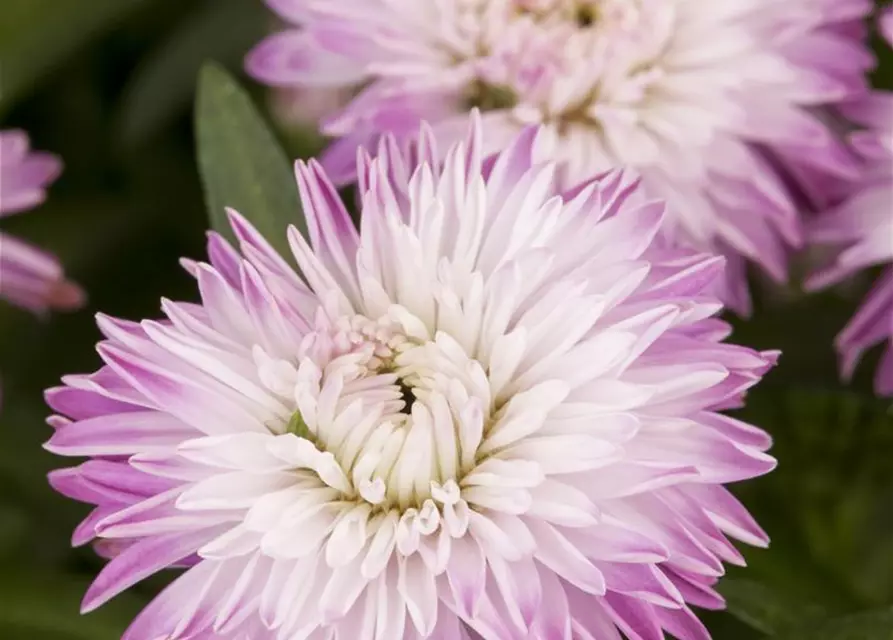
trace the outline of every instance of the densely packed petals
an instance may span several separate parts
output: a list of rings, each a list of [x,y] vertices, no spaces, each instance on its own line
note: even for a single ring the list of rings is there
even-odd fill
[[[311,89],[354,88],[356,99],[323,122],[323,131],[336,139],[322,164],[338,182],[353,179],[355,149],[389,130],[399,137],[413,137],[421,118],[431,122],[442,148],[461,137],[470,106],[484,110],[491,151],[504,148],[525,125],[540,123],[562,142],[553,149],[561,164],[558,178],[565,186],[616,167],[635,167],[648,194],[670,204],[664,232],[673,241],[728,257],[724,297],[739,312],[750,310],[745,271],[747,259],[759,263],[772,278],[785,280],[788,249],[801,246],[800,195],[789,186],[806,174],[821,181],[852,181],[858,174],[857,160],[835,131],[836,106],[866,92],[864,74],[875,62],[863,39],[862,22],[874,3],[869,0],[441,0],[424,2],[410,0],[266,0],[291,27],[264,40],[249,55],[246,68],[258,79],[273,86]]]
[[[340,640],[621,638],[708,638],[689,605],[721,609],[724,601],[713,588],[726,563],[743,562],[731,539],[764,546],[768,538],[724,485],[766,473],[775,465],[766,433],[720,412],[738,407],[779,355],[724,343],[729,327],[714,317],[722,305],[708,292],[723,270],[723,258],[666,250],[655,240],[665,207],[644,197],[637,181],[618,171],[557,193],[554,163],[535,161],[545,132],[527,129],[496,157],[484,156],[486,135],[475,118],[469,136],[441,156],[430,128],[404,154],[393,138],[384,138],[375,158],[360,154],[361,227],[358,231],[319,163],[297,164],[297,179],[309,230],[309,244],[293,227],[287,232],[300,275],[236,212],[229,213],[238,248],[211,232],[207,262],[183,262],[198,283],[201,303],[162,301],[165,320],[132,322],[100,316],[102,368],[92,374],[68,376],[46,396],[54,411],[49,451],[89,460],[50,474],[55,489],[95,508],[73,535],[76,546],[92,542],[109,561],[85,596],[84,611],[92,610],[144,578],[170,566],[184,571],[134,622],[123,639],[216,637],[283,640],[336,638]]]
[[[893,93],[878,90],[862,99],[846,106],[846,113],[861,129],[851,136],[853,146],[858,149],[864,162],[863,179],[848,196],[815,221],[810,230],[811,240],[819,244],[837,245],[842,248],[831,265],[817,273],[806,283],[810,289],[821,288],[840,281],[865,268],[877,265],[887,265],[858,311],[836,340],[836,346],[841,356],[841,366],[844,377],[849,378],[866,350],[880,343],[887,343],[875,376],[875,390],[881,395],[893,395],[893,264],[893,190]],[[879,27],[886,41],[893,46],[893,10],[889,9],[880,16]]]
[[[0,297],[32,311],[41,312],[51,309],[68,309],[78,307],[83,301],[83,294],[77,286],[65,279],[62,267],[52,255],[6,234],[0,233]],[[0,217],[22,212],[37,206],[44,201],[46,187],[57,178],[61,170],[60,160],[50,154],[31,151],[27,135],[21,130],[0,131]]]

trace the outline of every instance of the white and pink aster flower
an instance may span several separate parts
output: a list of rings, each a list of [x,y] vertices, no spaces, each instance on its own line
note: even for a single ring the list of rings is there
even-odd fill
[[[814,222],[810,230],[811,240],[819,244],[843,246],[831,265],[814,275],[806,283],[809,289],[818,289],[836,283],[867,267],[887,264],[883,273],[852,320],[836,338],[836,347],[841,356],[841,366],[844,377],[849,378],[866,350],[880,343],[887,343],[875,376],[875,390],[882,395],[893,395],[893,264],[893,216],[893,92],[878,91],[846,107],[847,116],[864,128],[852,135],[852,142],[864,160],[863,179],[846,199]],[[893,45],[893,9],[888,9],[881,17],[879,25],[887,42]]]
[[[384,138],[375,160],[362,153],[358,169],[363,208],[361,230],[356,231],[333,186],[317,163],[297,165],[297,178],[310,232],[310,245],[292,227],[287,234],[303,278],[235,211],[229,212],[239,249],[210,233],[207,262],[184,263],[198,281],[201,303],[162,302],[167,319],[135,323],[100,316],[102,368],[90,375],[73,375],[47,394],[55,433],[45,447],[57,454],[91,459],[50,475],[57,491],[96,507],[74,534],[74,545],[94,541],[109,561],[85,596],[84,611],[92,610],[135,583],[163,569],[180,566],[185,571],[137,618],[123,639],[215,637],[258,640],[565,639],[663,638],[664,630],[681,640],[709,638],[690,607],[722,608],[723,600],[712,588],[727,563],[743,562],[729,538],[764,546],[768,538],[723,484],[764,474],[774,467],[765,432],[725,415],[774,363],[778,355],[723,343],[729,328],[714,316],[722,306],[706,291],[721,274],[722,258],[664,251],[654,244],[665,207],[642,198],[637,182],[616,171],[556,195],[554,164],[534,162],[537,130],[528,129],[495,158],[483,162],[482,132],[476,119],[469,138],[447,151],[443,168],[429,128],[405,157],[391,137]]]
[[[245,65],[253,76],[273,86],[306,88],[363,87],[353,102],[324,121],[323,132],[338,139],[322,163],[336,181],[352,179],[355,148],[375,140],[384,130],[411,138],[420,119],[431,121],[442,148],[462,135],[470,106],[481,107],[491,135],[489,151],[502,148],[529,123],[541,123],[562,141],[555,148],[560,180],[565,186],[616,167],[633,167],[641,176],[647,193],[670,204],[665,233],[674,241],[729,257],[725,298],[742,313],[750,310],[744,261],[756,261],[775,279],[785,280],[788,249],[803,242],[797,200],[788,185],[800,174],[818,175],[820,180],[855,178],[858,164],[833,127],[833,106],[866,91],[864,73],[875,63],[864,41],[862,21],[873,5],[871,0],[448,0],[426,3],[415,0],[266,0],[294,28],[269,37],[250,54]]]
[[[83,304],[84,294],[77,285],[65,279],[62,267],[53,256],[31,245],[0,232],[0,297],[32,311],[43,312],[52,309],[73,309]],[[46,187],[57,178],[61,170],[61,161],[51,154],[30,151],[28,136],[21,130],[0,131],[0,217],[22,212],[37,206],[44,201]]]

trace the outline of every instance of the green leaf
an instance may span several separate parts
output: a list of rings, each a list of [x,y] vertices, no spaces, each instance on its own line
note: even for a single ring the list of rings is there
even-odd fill
[[[821,608],[814,605],[793,601],[791,597],[760,583],[751,580],[725,578],[719,584],[717,589],[726,600],[728,612],[743,622],[764,633],[770,634],[812,618],[820,617],[823,613]]]
[[[306,233],[306,224],[301,213],[295,180],[291,165],[272,133],[247,94],[229,74],[216,63],[208,63],[200,71],[196,111],[196,131],[199,166],[212,228],[228,237],[232,237],[224,207],[234,208],[247,218],[282,256],[289,256],[286,231],[289,224],[297,224],[301,233]]]
[[[129,81],[118,117],[118,133],[126,144],[137,144],[146,140],[164,126],[189,105],[195,89],[195,78],[205,60],[214,59],[229,67],[239,67],[247,50],[265,34],[269,14],[261,3],[251,0],[216,0],[199,8],[147,57]]]
[[[0,95],[0,113],[6,110],[44,74],[66,59],[80,46],[113,26],[137,8],[148,4],[153,0],[3,0],[0,24],[0,69],[2,73],[2,91]]]
[[[129,623],[144,603],[125,593],[95,612],[85,616],[79,614],[80,603],[88,584],[56,572],[45,575],[31,571],[21,572],[0,566],[3,578],[0,582],[0,638],[36,640],[46,638],[72,640],[114,640],[120,638]]]
[[[773,540],[768,550],[745,551],[749,566],[744,575],[783,593],[793,593],[822,605],[830,615],[886,605],[893,597],[893,581],[889,580],[893,557],[890,533],[890,500],[893,495],[893,421],[883,400],[842,391],[792,390],[781,393],[756,388],[742,418],[769,430],[776,442],[771,452],[779,459],[779,467],[771,474],[734,488]]]
[[[893,640],[893,608],[883,609],[830,619],[812,622],[775,636],[775,640]]]

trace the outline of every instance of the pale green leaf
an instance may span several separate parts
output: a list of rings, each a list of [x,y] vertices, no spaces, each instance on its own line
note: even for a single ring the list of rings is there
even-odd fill
[[[196,111],[196,129],[198,161],[212,228],[228,237],[232,237],[225,213],[226,206],[235,209],[248,219],[283,256],[289,255],[286,233],[288,225],[295,224],[303,234],[307,228],[301,212],[292,166],[272,133],[247,94],[229,74],[216,63],[207,63],[200,72]]]

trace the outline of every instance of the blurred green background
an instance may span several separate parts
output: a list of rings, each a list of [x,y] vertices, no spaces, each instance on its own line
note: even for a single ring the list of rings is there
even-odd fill
[[[191,279],[178,267],[179,256],[202,257],[207,217],[196,161],[192,111],[197,73],[203,61],[214,59],[238,76],[243,54],[274,22],[258,0],[2,0],[0,15],[0,126],[26,128],[36,148],[62,155],[66,170],[39,211],[3,220],[3,229],[53,250],[90,294],[88,310],[41,321],[5,305],[0,308],[0,367],[4,402],[0,412],[0,640],[99,640],[119,638],[132,615],[155,594],[165,578],[153,578],[89,616],[79,617],[77,603],[102,562],[88,549],[70,550],[70,533],[86,509],[52,493],[44,476],[57,462],[39,446],[50,434],[41,392],[66,373],[92,371],[97,367],[95,310],[133,319],[158,316],[160,297],[195,299]],[[780,365],[753,394],[744,417],[772,432],[781,466],[773,474],[735,489],[774,539],[769,551],[743,549],[750,567],[731,570],[720,588],[729,600],[729,612],[704,615],[717,640],[888,640],[893,639],[893,422],[888,403],[871,396],[870,376],[878,354],[872,354],[848,387],[838,383],[831,343],[871,281],[868,273],[864,279],[823,295],[804,297],[795,285],[780,291],[755,280],[759,300],[753,320],[736,322],[736,342],[785,351]],[[279,128],[275,130],[290,157],[312,155],[322,143],[312,132]],[[893,62],[886,53],[874,81],[893,86]],[[242,78],[258,107],[267,113],[267,95]]]

